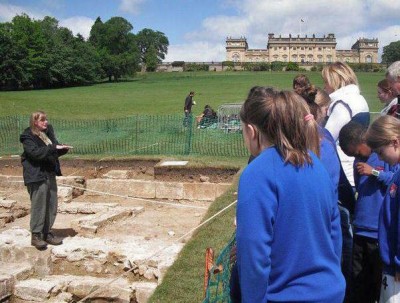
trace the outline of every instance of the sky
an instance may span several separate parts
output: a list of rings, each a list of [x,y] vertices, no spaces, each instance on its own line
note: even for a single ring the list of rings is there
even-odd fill
[[[379,54],[381,55],[384,46],[400,39],[400,0],[231,0],[0,0],[0,22],[10,22],[14,16],[24,13],[36,20],[40,20],[47,16],[55,17],[61,26],[69,28],[75,35],[79,33],[87,39],[92,25],[98,16],[104,22],[115,16],[123,17],[132,24],[134,34],[146,28],[164,33],[169,41],[168,51],[164,62],[181,61],[194,62],[226,61],[226,37],[238,38],[246,37],[250,49],[266,48],[268,33],[272,33],[286,37],[290,34],[321,37],[334,32],[337,43],[337,49],[350,49],[359,37],[377,38],[379,42]]]

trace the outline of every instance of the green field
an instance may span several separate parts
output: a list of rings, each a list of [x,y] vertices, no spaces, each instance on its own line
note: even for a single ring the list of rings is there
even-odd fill
[[[89,86],[47,90],[38,90],[11,92],[0,92],[0,116],[18,115],[27,115],[39,109],[46,111],[50,119],[54,118],[71,120],[82,119],[104,119],[125,117],[135,114],[171,114],[182,113],[184,100],[189,91],[193,90],[197,93],[194,99],[197,103],[193,110],[195,115],[200,114],[207,103],[216,110],[221,103],[239,103],[244,100],[250,88],[255,85],[266,86],[271,86],[281,89],[291,89],[293,79],[298,72],[182,72],[180,73],[149,73],[141,75],[130,81],[115,83],[105,83]],[[383,73],[358,73],[361,91],[370,105],[370,111],[379,111],[382,106],[376,96],[376,83],[384,77]],[[322,86],[322,79],[319,72],[306,72],[310,79],[316,86]]]

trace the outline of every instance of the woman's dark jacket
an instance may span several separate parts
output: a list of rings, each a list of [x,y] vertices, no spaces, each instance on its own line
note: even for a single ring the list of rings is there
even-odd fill
[[[55,136],[54,131],[52,126],[49,124],[45,133],[51,141],[53,143],[47,146],[37,135],[33,134],[30,128],[26,128],[20,136],[20,141],[23,145],[24,151],[21,156],[21,161],[23,168],[24,185],[35,182],[40,182],[46,180],[48,173],[54,173],[58,176],[61,176],[60,164],[58,158],[60,156],[65,154],[69,150],[57,150],[55,145],[59,144]]]

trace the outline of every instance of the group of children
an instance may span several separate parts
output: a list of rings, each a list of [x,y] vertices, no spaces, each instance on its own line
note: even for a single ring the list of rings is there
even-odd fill
[[[232,284],[232,302],[400,302],[400,198],[399,194],[400,174],[400,121],[395,117],[398,111],[396,95],[400,94],[400,61],[389,66],[386,79],[378,83],[378,96],[386,105],[379,118],[370,124],[368,105],[360,93],[355,74],[347,64],[336,62],[324,67],[322,74],[325,86],[323,90],[312,85],[304,75],[297,76],[293,83],[293,91],[280,91],[266,87],[255,87],[251,89],[240,113],[245,144],[252,156],[252,160],[244,170],[239,180],[236,231],[238,282]],[[343,164],[350,161],[353,167],[351,174],[345,171]]]

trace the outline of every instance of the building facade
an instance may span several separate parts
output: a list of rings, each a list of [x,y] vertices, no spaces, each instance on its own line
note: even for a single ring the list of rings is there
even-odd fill
[[[236,62],[271,62],[275,61],[303,63],[304,64],[327,63],[337,61],[353,63],[378,63],[378,39],[359,38],[353,45],[350,50],[340,50],[336,49],[336,40],[335,35],[331,33],[319,38],[314,35],[301,37],[301,35],[284,37],[280,35],[277,38],[272,32],[268,36],[267,49],[249,49],[246,37],[236,38],[227,37],[226,42],[226,60]]]

